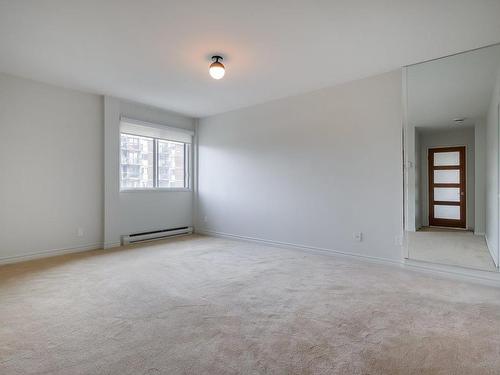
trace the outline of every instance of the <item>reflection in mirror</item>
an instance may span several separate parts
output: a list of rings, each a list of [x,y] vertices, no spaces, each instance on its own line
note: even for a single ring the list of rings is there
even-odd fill
[[[456,152],[439,152],[434,155],[434,166],[456,166],[460,164],[459,159],[459,152],[455,151]]]
[[[407,67],[405,71],[406,99],[405,140],[405,220],[407,255],[409,260],[498,272],[499,258],[499,145],[500,71],[500,44]]]

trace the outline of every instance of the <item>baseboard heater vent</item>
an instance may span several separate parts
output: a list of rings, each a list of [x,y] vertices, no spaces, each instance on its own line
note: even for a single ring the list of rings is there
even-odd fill
[[[126,235],[121,236],[121,244],[126,245],[140,242],[157,240],[179,235],[189,234],[193,233],[193,228],[188,226],[184,227],[180,227],[146,232],[137,233]]]

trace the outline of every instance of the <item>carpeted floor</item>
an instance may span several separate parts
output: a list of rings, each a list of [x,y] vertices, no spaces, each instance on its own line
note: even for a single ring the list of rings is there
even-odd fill
[[[416,232],[408,232],[408,242],[410,259],[470,268],[489,271],[497,271],[487,246],[484,236],[480,235],[475,235],[470,231],[451,229],[428,227],[424,227]]]
[[[0,374],[42,374],[61,375],[84,374],[367,374],[500,374],[500,289],[417,273],[396,267],[364,262],[344,257],[322,255],[200,236],[191,236],[127,249],[90,252],[0,267]]]

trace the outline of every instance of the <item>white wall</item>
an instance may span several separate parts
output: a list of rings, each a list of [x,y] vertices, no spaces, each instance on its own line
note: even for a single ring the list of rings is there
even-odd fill
[[[486,228],[486,127],[484,119],[476,122],[474,129],[475,153],[475,225],[474,232],[478,235],[484,235]]]
[[[111,97],[105,97],[105,197],[104,220],[104,247],[110,247],[119,245],[121,235],[151,230],[193,225],[193,192],[169,192],[161,191],[119,192],[119,124],[121,115],[134,119],[187,129],[194,130],[195,120],[191,118],[167,111]]]
[[[215,232],[327,249],[395,260],[401,259],[402,249],[395,241],[402,233],[403,178],[402,173],[402,141],[401,70],[385,74],[306,94],[275,101],[202,119],[199,125],[199,177],[197,230]],[[353,240],[353,232],[363,232],[363,242]]]
[[[421,178],[422,180],[422,162],[421,153],[422,155],[421,146],[421,135],[419,132],[415,132],[415,159],[414,163],[415,179],[414,185],[415,205],[415,231],[421,228],[423,224],[422,199],[420,187],[422,183]]]
[[[26,258],[32,255],[61,249],[74,250],[100,247],[103,239],[103,100],[101,96],[82,93],[7,75],[0,73],[0,170],[2,174],[0,188],[0,261]],[[78,228],[82,228],[83,234],[78,237]]]
[[[405,181],[406,205],[405,218],[406,230],[411,231],[418,229],[417,224],[417,216],[418,206],[416,206],[418,193],[417,176],[416,166],[418,163],[416,160],[416,150],[417,134],[414,126],[410,124],[406,125],[404,141],[405,143],[405,158],[406,156],[405,165]]]
[[[499,246],[498,242],[499,230],[499,192],[498,188],[499,176],[498,171],[499,165],[498,161],[499,155],[499,116],[500,94],[500,69],[496,79],[496,85],[494,90],[489,108],[486,125],[486,175],[487,179],[486,186],[486,239],[493,258],[498,267],[499,263]]]
[[[109,97],[83,93],[6,75],[0,73],[0,167],[3,177],[0,186],[0,263],[68,251],[74,251],[119,245],[120,234],[180,226],[193,225],[193,192],[143,192],[119,193],[119,115],[194,130],[194,119],[158,109]]]
[[[420,191],[421,200],[422,222],[424,226],[429,226],[428,209],[429,205],[428,188],[428,149],[435,147],[460,146],[466,146],[466,215],[467,227],[474,230],[475,214],[475,165],[474,152],[475,148],[474,135],[474,127],[461,128],[441,130],[433,130],[419,131],[420,135],[420,145],[421,149],[420,156],[420,174],[421,178]]]

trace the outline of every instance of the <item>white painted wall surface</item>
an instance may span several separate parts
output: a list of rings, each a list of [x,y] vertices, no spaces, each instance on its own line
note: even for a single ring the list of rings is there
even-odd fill
[[[406,196],[407,202],[405,215],[406,230],[414,232],[417,228],[417,215],[418,207],[416,206],[418,193],[417,192],[417,172],[416,167],[418,163],[416,160],[416,136],[417,136],[415,127],[410,124],[408,124],[405,131],[405,153],[406,161],[405,166],[406,170],[405,181]]]
[[[428,148],[455,146],[466,146],[466,215],[467,227],[474,230],[475,212],[475,166],[474,151],[475,147],[474,136],[474,127],[466,127],[464,128],[454,128],[443,130],[431,130],[419,131],[421,152],[420,171],[421,180],[420,191],[421,200],[422,222],[425,227],[429,225],[428,209],[429,207],[428,180]]]
[[[87,94],[11,76],[0,73],[0,169],[2,173],[0,188],[0,261],[23,259],[57,250],[74,250],[100,247],[103,239],[103,96]],[[78,237],[78,228],[82,229],[82,235]]]
[[[422,171],[422,162],[421,153],[422,155],[421,146],[421,136],[419,132],[415,132],[415,159],[414,163],[415,179],[414,183],[415,205],[415,230],[421,229],[423,220],[422,219],[422,198],[420,188],[422,176],[421,169]]]
[[[394,238],[402,234],[402,208],[403,204],[401,70],[306,94],[275,101],[202,119],[199,125],[199,179],[197,229],[351,253],[394,260],[401,260],[402,250]],[[353,232],[363,232],[363,242],[353,240]]]
[[[169,192],[163,191],[119,192],[119,146],[119,127],[121,115],[134,119],[187,129],[194,130],[195,120],[191,118],[167,111],[107,96],[105,100],[105,194],[104,221],[104,247],[111,247],[119,245],[121,235],[144,231],[193,225],[193,193],[183,191]]]
[[[402,67],[402,114],[403,138],[404,182],[404,230],[414,232],[417,228],[417,214],[416,209],[417,193],[418,189],[417,185],[416,154],[416,133],[414,125],[409,121],[409,116],[408,112],[409,108],[408,78],[409,76],[407,67]]]
[[[486,186],[486,238],[490,251],[495,262],[498,268],[499,262],[499,185],[499,176],[498,172],[499,164],[499,131],[500,81],[500,69],[496,79],[496,85],[493,93],[491,102],[489,107],[486,125],[486,175],[487,179]]]
[[[475,153],[475,225],[474,232],[478,235],[484,235],[486,228],[486,127],[484,119],[476,122],[474,129]]]

